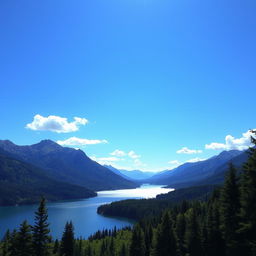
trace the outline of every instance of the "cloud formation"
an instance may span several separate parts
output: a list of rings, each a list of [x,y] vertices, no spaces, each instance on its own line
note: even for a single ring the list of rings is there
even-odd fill
[[[181,164],[180,161],[176,160],[172,160],[168,162],[169,164],[174,165],[180,165]]]
[[[129,157],[133,159],[137,159],[141,157],[141,156],[136,154],[134,151],[130,151],[128,154]]]
[[[183,147],[183,148],[177,151],[176,152],[176,153],[181,154],[195,154],[202,153],[202,150],[193,150],[186,147]]]
[[[193,163],[203,161],[207,159],[201,158],[196,157],[196,158],[191,159],[186,161],[186,163]]]
[[[128,155],[123,151],[118,149],[115,150],[111,153],[109,154],[111,155],[120,157]]]
[[[91,156],[90,158],[94,161],[95,161],[102,165],[114,165],[112,164],[120,161],[121,161],[125,160],[117,157],[101,157]]]
[[[81,138],[76,137],[72,137],[65,140],[59,140],[56,142],[60,145],[65,146],[80,146],[93,145],[97,144],[108,143],[107,140],[93,140]]]
[[[196,158],[190,159],[183,162],[181,162],[178,160],[172,160],[167,163],[172,165],[170,166],[172,167],[170,167],[166,169],[171,169],[169,170],[176,168],[181,165],[185,164],[186,163],[193,163],[206,160],[207,159],[199,158],[198,157]]]
[[[47,117],[44,117],[38,114],[36,115],[35,115],[32,122],[27,124],[26,128],[37,131],[49,131],[59,133],[66,133],[78,131],[80,125],[84,125],[88,123],[88,119],[78,117],[74,117],[74,121],[72,122],[68,122],[67,118],[51,115]]]
[[[241,138],[234,138],[233,136],[229,135],[228,134],[225,138],[225,143],[219,143],[215,142],[208,144],[205,145],[206,150],[207,149],[220,150],[243,150],[248,149],[248,147],[252,146],[251,140],[251,136],[255,137],[255,135],[251,133],[251,131],[250,130],[244,133],[243,133]]]
[[[141,161],[141,160],[137,158],[135,159],[134,160],[134,165],[137,167],[144,167],[147,165]]]

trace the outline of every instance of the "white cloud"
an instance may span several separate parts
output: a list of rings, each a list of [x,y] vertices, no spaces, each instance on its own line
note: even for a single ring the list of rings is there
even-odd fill
[[[37,131],[49,131],[59,133],[63,133],[74,132],[78,130],[79,130],[79,125],[84,125],[88,123],[88,119],[78,117],[74,117],[74,121],[72,122],[68,122],[67,118],[51,115],[47,117],[44,117],[38,114],[36,115],[35,115],[33,120],[32,122],[27,124],[26,128]]]
[[[171,170],[183,164],[183,162],[181,162],[178,160],[172,160],[167,163],[171,165],[167,167],[165,169]]]
[[[137,167],[144,167],[147,165],[141,161],[141,160],[136,158],[135,160],[134,158],[134,165]]]
[[[126,156],[126,153],[124,151],[117,149],[111,153],[109,154],[111,155],[120,157],[125,156]]]
[[[133,159],[136,159],[141,157],[141,156],[136,154],[134,151],[130,151],[128,154],[129,157]]]
[[[181,163],[177,160],[174,160],[167,162],[172,165],[180,165]]]
[[[202,150],[193,150],[186,147],[183,147],[183,148],[177,151],[176,152],[176,153],[181,154],[195,154],[202,153]]]
[[[102,165],[113,165],[113,163],[125,160],[120,158],[114,157],[101,157],[91,156],[90,158],[94,161],[95,161]]]
[[[196,157],[198,158],[194,158],[186,161],[188,163],[193,163],[206,160],[207,159],[200,158]]]
[[[94,140],[79,138],[75,137],[71,137],[71,138],[64,140],[59,140],[56,142],[60,145],[65,146],[80,146],[93,145],[97,144],[108,143],[107,140]]]
[[[192,159],[184,161],[186,162],[181,162],[178,160],[172,160],[167,163],[171,165],[171,167],[166,168],[170,170],[171,170],[178,167],[179,166],[184,164],[185,163],[193,163],[206,160],[207,159],[199,158],[194,158]]]
[[[243,150],[248,149],[248,147],[252,146],[251,140],[251,136],[255,137],[255,134],[252,134],[251,131],[246,131],[248,132],[243,133],[241,138],[234,138],[233,136],[229,135],[228,134],[225,138],[225,143],[218,143],[214,142],[209,144],[206,144],[205,147],[206,149],[221,150],[232,150],[234,149],[239,150]]]

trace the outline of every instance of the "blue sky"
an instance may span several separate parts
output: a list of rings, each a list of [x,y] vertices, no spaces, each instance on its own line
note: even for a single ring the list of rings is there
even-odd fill
[[[255,109],[254,105],[256,89],[256,32],[256,2],[252,0],[239,1],[217,0],[202,1],[174,0],[110,0],[44,1],[30,0],[20,1],[0,1],[0,29],[1,33],[0,48],[0,112],[1,124],[0,129],[1,139],[9,139],[18,144],[32,144],[44,139],[50,139],[61,142],[73,137],[79,138],[73,140],[91,157],[100,162],[110,163],[118,167],[148,170],[162,170],[192,159],[205,159],[225,149],[240,148],[248,145],[248,130],[255,127]],[[185,150],[176,153],[184,147],[197,151],[193,152]],[[214,141],[223,145],[211,145]],[[74,117],[83,118],[75,122]],[[38,123],[33,122],[36,115]]]

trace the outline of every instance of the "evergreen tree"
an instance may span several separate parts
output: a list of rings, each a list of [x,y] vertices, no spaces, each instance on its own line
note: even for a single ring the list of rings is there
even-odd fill
[[[177,238],[177,255],[182,256],[184,256],[186,251],[185,248],[184,242],[185,238],[186,224],[186,222],[184,214],[181,213],[177,215],[176,222],[176,227],[175,227]]]
[[[158,226],[156,236],[155,246],[153,252],[154,256],[173,256],[177,255],[176,252],[176,238],[173,227],[173,222],[171,218],[170,213],[166,211],[163,215],[162,218],[161,222]]]
[[[145,244],[144,233],[140,226],[137,223],[134,228],[132,234],[132,238],[130,248],[130,256],[145,256]]]
[[[121,249],[120,254],[119,252],[119,256],[127,256],[128,254],[127,249],[125,245],[125,243],[123,243]]]
[[[32,239],[31,226],[26,222],[28,221],[24,221],[20,226],[19,232],[17,234],[17,244],[16,242],[17,250],[17,256],[31,256],[33,253]]]
[[[59,245],[60,247],[59,242],[59,241],[57,238],[54,243],[53,252],[53,254],[58,254],[59,250]]]
[[[186,223],[185,242],[186,250],[189,256],[198,256],[202,255],[201,248],[200,233],[200,229],[198,221],[196,216],[195,212],[196,211],[192,208],[188,210],[186,214]]]
[[[144,229],[145,231],[144,230],[145,238],[145,247],[146,251],[145,252],[145,256],[149,256],[150,254],[151,248],[152,248],[153,232],[152,226],[153,225],[149,224],[147,225],[146,225]]]
[[[241,219],[239,232],[240,236],[240,242],[243,246],[242,250],[244,254],[249,256],[256,255],[256,196],[256,147],[255,149],[256,143],[256,139],[253,137],[251,137],[252,142],[254,145],[254,147],[250,148],[249,158],[247,162],[244,166],[244,170],[242,174],[241,185],[241,206],[240,215]],[[252,133],[256,134],[256,129]]]
[[[2,256],[8,256],[10,255],[11,239],[11,234],[9,228],[6,232],[2,241]]]
[[[238,215],[240,206],[239,199],[239,190],[238,183],[236,175],[236,170],[232,164],[230,164],[229,171],[226,176],[224,184],[221,191],[220,204],[220,226],[226,245],[226,255],[229,256],[241,255],[242,252],[238,251],[238,246],[239,242],[238,241],[237,232],[239,220]]]
[[[208,209],[207,218],[207,243],[206,252],[208,256],[216,256],[216,255],[220,256],[224,256],[225,254],[225,245],[224,241],[222,237],[222,234],[220,230],[220,224],[219,203],[219,199],[215,199],[214,201],[210,202]]]
[[[11,234],[10,239],[9,255],[12,256],[16,256],[18,253],[18,243],[17,245],[18,238],[17,240],[18,234],[16,229],[15,228]]]
[[[60,251],[60,255],[67,256],[73,256],[74,252],[74,228],[72,222],[67,222],[65,226],[65,229],[63,233],[61,242]]]
[[[49,243],[50,239],[51,239],[49,235],[50,231],[48,227],[49,227],[49,223],[47,222],[48,218],[48,216],[46,206],[46,202],[44,198],[42,198],[37,211],[35,213],[35,224],[33,228],[33,238],[34,254],[37,256],[48,256],[49,254]]]

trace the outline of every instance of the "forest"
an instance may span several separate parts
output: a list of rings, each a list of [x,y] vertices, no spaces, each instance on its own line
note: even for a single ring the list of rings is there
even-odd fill
[[[123,205],[126,214],[130,212],[130,218],[135,217],[138,221],[133,228],[129,228],[98,231],[87,239],[75,237],[75,229],[71,221],[66,224],[61,240],[53,240],[51,236],[45,199],[42,199],[35,216],[35,223],[31,225],[24,221],[17,230],[7,231],[1,242],[0,256],[217,256],[256,256],[256,148],[250,148],[248,161],[244,164],[242,172],[238,174],[231,162],[223,185],[215,188],[211,195],[201,199],[178,202],[171,202],[171,199],[160,200],[162,207],[155,209],[154,202],[159,199],[149,200],[151,207],[144,207],[144,203],[136,202],[136,208],[140,209],[140,215],[133,216],[133,200]],[[115,209],[112,204],[111,214],[115,214]],[[252,137],[252,141],[256,146],[256,140]],[[151,208],[150,214],[144,212]],[[116,215],[120,214],[117,207]]]

